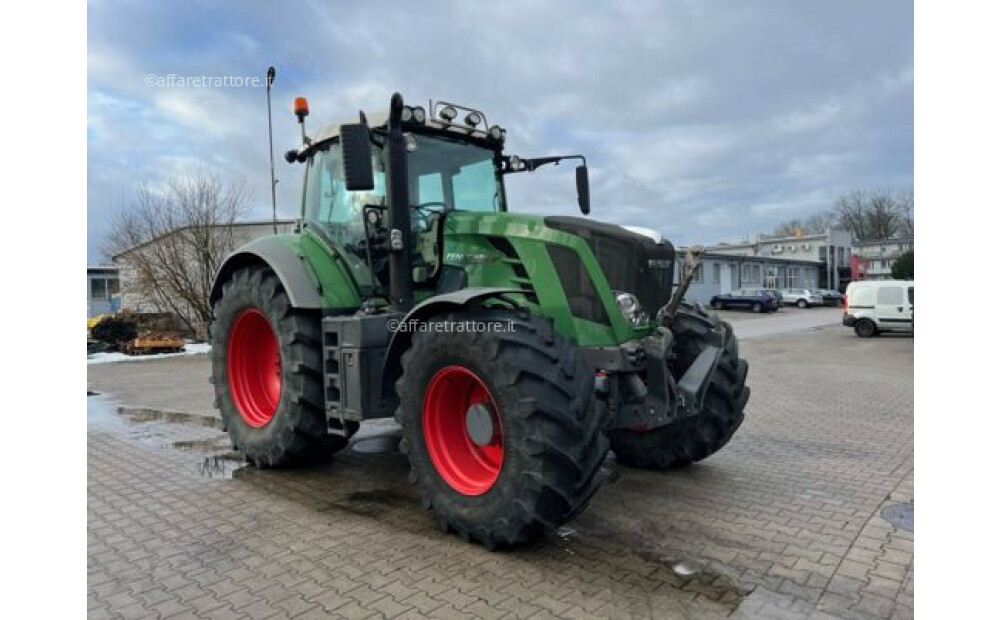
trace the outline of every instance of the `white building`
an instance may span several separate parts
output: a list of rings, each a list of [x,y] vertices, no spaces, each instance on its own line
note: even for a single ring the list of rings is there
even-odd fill
[[[752,256],[721,254],[714,251],[703,253],[700,267],[685,295],[685,301],[708,304],[713,295],[728,293],[737,288],[766,288],[771,289],[794,288],[822,288],[819,284],[824,266],[822,262],[813,260],[781,258],[770,256]],[[675,283],[679,280],[680,268],[684,260],[685,251],[682,247],[678,251]]]
[[[192,283],[190,292],[195,293],[196,287],[211,283],[215,274],[204,274],[202,257],[191,255],[195,248],[201,248],[201,242],[180,242],[177,236],[203,234],[202,230],[191,227],[181,227],[113,256],[113,261],[120,271],[121,307],[139,313],[170,313],[192,317],[192,305],[180,298],[160,298],[154,295],[149,287],[141,284],[151,278],[164,277],[161,272],[141,279],[136,271],[139,267],[157,264],[165,260],[185,260],[184,272]],[[219,224],[211,225],[212,233],[220,235],[219,246],[227,245],[235,249],[258,238],[274,234],[275,223],[269,220],[261,221],[237,222],[231,225]],[[296,225],[296,220],[277,220],[277,230],[279,234],[293,232]],[[198,332],[205,326],[197,326],[194,331]],[[208,298],[208,290],[204,290],[204,299]],[[220,262],[226,256],[216,256]]]
[[[855,258],[853,266],[859,279],[877,280],[882,279],[892,279],[892,267],[898,257],[904,253],[913,250],[913,237],[854,243],[853,254]]]
[[[705,248],[708,253],[716,255],[723,255],[782,259],[820,265],[818,280],[811,286],[815,288],[830,289],[841,289],[850,279],[852,237],[846,229],[831,227],[825,233],[780,237],[769,235],[758,235],[755,242],[725,243]],[[795,287],[806,287],[803,283]]]

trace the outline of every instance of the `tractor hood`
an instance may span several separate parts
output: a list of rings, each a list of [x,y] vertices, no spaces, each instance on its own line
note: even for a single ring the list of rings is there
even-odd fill
[[[613,290],[634,293],[648,312],[655,313],[670,300],[672,292],[675,255],[674,247],[667,241],[658,242],[646,235],[631,231],[619,226],[579,217],[551,216],[543,219],[547,227],[581,237],[593,253]]]

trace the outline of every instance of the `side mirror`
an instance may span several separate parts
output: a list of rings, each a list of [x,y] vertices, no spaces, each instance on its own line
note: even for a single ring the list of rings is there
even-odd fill
[[[347,191],[368,190],[374,189],[374,177],[369,129],[366,123],[340,125],[340,139],[342,151],[343,168],[346,187]]]
[[[590,198],[589,189],[588,170],[586,165],[581,165],[576,168],[576,185],[578,197],[579,208],[584,215],[590,214]]]

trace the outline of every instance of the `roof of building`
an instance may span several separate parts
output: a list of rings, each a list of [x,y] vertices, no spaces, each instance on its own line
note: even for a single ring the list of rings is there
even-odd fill
[[[93,272],[107,272],[112,271],[116,272],[120,270],[120,268],[118,265],[108,264],[98,264],[94,265],[88,265],[87,268],[88,273]]]
[[[702,258],[714,259],[732,261],[769,262],[779,264],[797,264],[813,266],[819,266],[823,265],[822,261],[786,258],[782,257],[753,255],[754,256],[742,255],[734,255],[717,253],[706,250],[702,255]],[[686,254],[687,247],[677,249],[677,255]]]
[[[260,220],[240,221],[229,224],[213,224],[212,227],[220,227],[224,226],[239,227],[269,225],[273,223],[279,225],[288,225],[297,223],[297,219],[285,219],[269,220]],[[144,242],[117,253],[111,257],[113,261],[124,255],[153,243],[169,235],[192,228],[191,225],[179,227],[157,236]]]
[[[911,235],[911,237],[904,237],[880,240],[874,240],[855,242],[853,246],[857,247],[874,246],[893,243],[907,243],[905,242],[913,243],[914,239]]]

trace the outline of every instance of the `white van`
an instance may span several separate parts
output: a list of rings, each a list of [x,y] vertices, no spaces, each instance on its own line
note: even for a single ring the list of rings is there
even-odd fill
[[[901,280],[872,280],[851,282],[847,287],[843,309],[843,325],[853,328],[858,337],[868,338],[884,331],[912,332],[914,323],[913,307],[914,293],[914,282]]]

